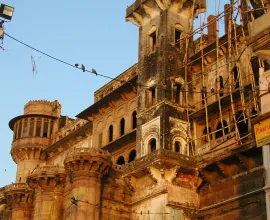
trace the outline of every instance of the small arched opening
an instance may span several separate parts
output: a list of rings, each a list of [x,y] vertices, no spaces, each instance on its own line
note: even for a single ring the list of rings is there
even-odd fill
[[[224,86],[223,77],[222,76],[219,76],[219,82],[220,92],[220,96],[223,96],[224,95],[223,88],[224,90]]]
[[[133,129],[137,128],[137,113],[135,110],[132,114],[132,127]]]
[[[157,150],[157,143],[155,138],[152,138],[149,142],[149,146],[150,152],[152,152],[156,150]]]
[[[129,159],[128,162],[131,162],[135,160],[136,158],[136,150],[132,150],[129,155]]]
[[[125,165],[125,160],[123,156],[120,156],[117,160],[116,164],[119,165]]]
[[[174,148],[175,152],[180,153],[181,153],[181,145],[179,141],[175,141],[174,147],[175,149]]]
[[[174,87],[174,91],[175,103],[180,104],[181,102],[181,89],[182,85],[180,84],[175,84]]]
[[[109,142],[113,141],[113,125],[110,125],[109,128]]]
[[[125,133],[125,120],[123,117],[120,122],[120,136],[123,136]]]
[[[239,77],[238,68],[236,65],[233,70],[234,78],[235,85],[235,89],[239,88]]]

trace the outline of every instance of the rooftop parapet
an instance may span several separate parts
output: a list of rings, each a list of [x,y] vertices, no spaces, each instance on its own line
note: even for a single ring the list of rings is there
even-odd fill
[[[31,100],[33,101],[29,101],[24,107],[24,115],[29,115],[33,114],[42,115],[52,116],[56,117],[60,117],[61,111],[61,106],[57,100],[56,100],[52,102],[44,100]]]

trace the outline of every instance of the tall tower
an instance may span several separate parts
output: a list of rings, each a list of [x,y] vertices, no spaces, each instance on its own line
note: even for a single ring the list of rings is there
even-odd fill
[[[184,57],[187,51],[185,38],[187,34],[192,28],[194,18],[203,10],[206,8],[206,0],[196,0],[194,5],[192,0],[145,0],[143,1],[137,1],[127,9],[126,19],[139,27],[139,77],[138,82],[139,86],[138,91],[138,111],[137,148],[138,156],[141,157],[148,154],[157,149],[165,149],[174,151],[182,154],[189,155],[189,148],[187,143],[188,125],[184,108],[186,98],[191,99],[191,96],[186,96],[183,90],[187,90],[191,89],[185,83],[190,75],[185,74],[185,68],[183,64]]]
[[[44,159],[44,155],[43,150],[51,144],[52,136],[54,132],[54,129],[57,129],[57,122],[60,117],[61,109],[61,105],[56,101],[51,102],[42,100],[38,101],[31,101],[27,103],[24,107],[24,114],[20,116],[15,117],[9,122],[9,126],[14,133],[13,138],[11,153],[13,160],[16,162],[17,166],[16,183],[24,183],[26,180],[26,175],[33,171]]]

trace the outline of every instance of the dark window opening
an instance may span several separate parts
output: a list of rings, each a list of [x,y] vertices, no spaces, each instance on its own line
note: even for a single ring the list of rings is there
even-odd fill
[[[48,137],[48,122],[49,121],[45,120],[43,130],[43,137]]]
[[[238,127],[239,134],[241,138],[247,135],[248,133],[248,119],[245,120],[244,113],[243,111],[240,111],[236,113],[237,129]]]
[[[176,141],[175,144],[175,152],[176,152],[180,153],[181,145],[179,141]]]
[[[154,32],[150,35],[150,42],[151,52],[155,52],[156,50],[157,44],[157,40],[156,31]]]
[[[26,137],[27,135],[27,133],[28,129],[27,131],[28,127],[28,120],[26,120],[28,119],[24,120],[23,125],[23,130],[22,137]]]
[[[132,114],[132,127],[134,130],[137,126],[137,113],[135,110]]]
[[[150,107],[156,104],[156,88],[154,87],[150,89],[149,90],[149,98],[148,96],[149,102],[149,107]]]
[[[217,139],[223,136],[223,133],[222,124],[223,123],[219,122],[216,129],[217,131],[215,135],[216,140]],[[224,119],[223,122],[224,133],[226,136],[229,132],[228,125],[226,121]]]
[[[51,136],[53,132],[53,128],[54,126],[53,121],[51,121],[50,126],[50,134]]]
[[[156,150],[157,150],[156,141],[156,139],[152,138],[154,139],[151,139],[149,143],[150,151],[152,152]]]
[[[208,142],[207,131],[207,127],[205,127],[203,131],[204,139],[205,142]],[[211,127],[208,127],[208,129],[210,140],[214,139],[213,138],[213,136],[211,132]]]
[[[235,87],[235,89],[239,88],[239,79],[238,68],[236,67],[234,67],[233,71],[234,75]]]
[[[34,135],[34,125],[35,121],[34,118],[31,118],[30,121],[29,135],[31,137],[35,136]]]
[[[127,162],[131,162],[135,160],[136,158],[136,150],[132,150],[130,153],[129,157],[129,161]]]
[[[120,122],[120,136],[121,136],[125,134],[125,120],[123,117]]]
[[[205,102],[206,96],[206,88],[207,87],[203,86],[201,91],[202,99],[202,103],[203,105],[207,102]]]
[[[120,156],[117,161],[116,164],[121,165],[125,165],[125,160],[123,156]]]
[[[251,60],[252,71],[253,71],[255,83],[256,86],[259,86],[259,75],[260,63],[258,57],[252,57]]]
[[[109,142],[113,141],[113,125],[110,125],[109,128]]]
[[[220,92],[220,96],[223,96],[224,95],[223,88],[224,90],[224,86],[223,77],[222,76],[219,76],[219,80]]]
[[[42,123],[41,119],[39,119],[37,120],[36,131],[36,136],[40,137],[41,135],[41,123]]]
[[[263,61],[264,67],[264,71],[266,71],[270,70],[270,64],[265,60]]]
[[[19,122],[18,134],[18,138],[22,137],[21,136],[22,126],[22,121]]]
[[[180,44],[181,32],[180,30],[175,29],[175,47],[180,48]]]
[[[176,84],[174,85],[175,95],[175,102],[178,104],[180,104],[181,94],[181,85],[180,84]]]

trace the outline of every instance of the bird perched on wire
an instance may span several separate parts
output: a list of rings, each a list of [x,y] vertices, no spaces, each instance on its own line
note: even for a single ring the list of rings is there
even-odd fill
[[[85,71],[85,67],[82,63],[81,65],[81,69],[83,70],[84,73]]]
[[[93,68],[92,67],[91,73],[95,74],[96,75],[97,75],[97,71]]]
[[[79,66],[79,64],[76,63],[75,66],[77,69]]]

